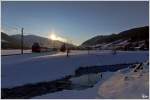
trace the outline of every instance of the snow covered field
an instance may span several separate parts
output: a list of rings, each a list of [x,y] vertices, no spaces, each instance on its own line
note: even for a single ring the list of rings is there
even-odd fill
[[[90,53],[88,56],[87,51],[72,51],[72,52],[69,57],[66,57],[66,53],[40,53],[20,55],[6,56],[2,56],[2,66],[1,71],[2,69],[1,80],[2,80],[1,85],[2,88],[8,88],[16,86],[24,85],[24,84],[40,82],[45,81],[55,80],[64,77],[65,75],[69,75],[74,73],[75,69],[76,69],[81,66],[105,65],[116,64],[125,63],[129,63],[142,62],[148,60],[149,55],[148,51],[121,51],[114,55],[109,51],[90,51]],[[50,94],[45,95],[37,98],[68,98],[72,97],[77,98],[77,97],[82,98],[97,98],[96,94],[93,94],[96,92],[94,92],[90,95],[89,96],[90,91],[98,91],[98,87],[103,83],[103,81],[99,81],[93,88],[90,88],[83,91],[69,90],[67,90]],[[105,77],[109,77],[111,76],[107,72]],[[109,78],[104,78],[104,80],[108,79]]]
[[[8,55],[17,54],[21,54],[21,50],[17,49],[12,49],[14,50],[1,50],[1,55]],[[25,50],[22,52],[27,53],[31,53],[31,50]]]
[[[142,62],[148,59],[148,52],[144,51],[130,52],[120,52],[116,55],[113,55],[109,52],[93,52],[89,55],[84,51],[76,51],[70,54],[72,55],[68,57],[67,58],[65,53],[49,54],[51,53],[39,54],[30,54],[20,55],[6,56],[2,56],[2,87],[11,87],[28,83],[32,83],[42,81],[58,79],[59,78],[66,75],[71,74],[75,71],[74,70],[81,66],[98,65],[105,65],[122,63],[137,62]]]

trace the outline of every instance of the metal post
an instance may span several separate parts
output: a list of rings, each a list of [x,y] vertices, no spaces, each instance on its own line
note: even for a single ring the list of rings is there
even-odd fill
[[[24,45],[23,41],[24,43],[23,38],[24,40],[23,36],[23,32],[24,28],[22,28],[21,31],[21,54],[23,54],[23,48],[24,50],[23,43]]]

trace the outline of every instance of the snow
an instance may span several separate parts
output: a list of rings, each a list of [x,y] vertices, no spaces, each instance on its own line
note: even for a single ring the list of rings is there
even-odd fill
[[[149,73],[147,67],[145,71],[134,72],[131,70],[125,73],[120,73],[116,72],[115,75],[113,75],[110,79],[105,81],[105,83],[101,84],[101,86],[99,88],[98,93],[100,96],[101,97],[107,99],[111,99],[109,98],[114,99],[139,99],[148,98],[149,94]]]
[[[83,86],[90,86],[97,83],[101,78],[101,73],[96,73],[98,74],[89,74],[83,75],[79,77],[71,78],[70,80],[72,83],[73,84],[76,86],[76,85]]]
[[[32,99],[92,99],[97,95],[95,94],[97,90],[96,86],[93,88],[89,88],[85,90],[66,90],[59,92],[48,94],[40,96],[38,96]],[[99,85],[98,83],[97,85]]]
[[[96,54],[98,58],[100,63],[98,64],[103,65],[108,65],[127,63],[142,62],[147,60],[149,56],[149,55],[148,51],[117,51],[117,54],[115,55],[111,54],[113,53],[109,51],[105,52],[96,52],[95,56]],[[93,54],[95,53],[90,53]]]
[[[46,94],[44,95],[33,97],[33,99],[144,99],[142,98],[148,99],[149,95],[149,82],[148,78],[149,74],[148,68],[149,67],[144,65],[144,70],[137,72],[136,73],[131,70],[133,69],[128,69],[128,68],[115,72],[104,72],[103,74],[103,78],[99,80],[99,82],[93,87],[81,90],[66,90],[58,92]],[[125,79],[126,75],[129,78]],[[129,70],[125,72],[124,71],[124,70]],[[87,78],[83,79],[84,80]]]
[[[66,54],[62,53],[58,53],[58,54],[47,55],[31,56],[33,54],[24,55],[6,56],[2,56],[2,87],[12,87],[29,83],[34,83],[44,81],[56,80],[56,79],[64,77],[66,75],[73,74],[74,70],[81,65],[92,65],[99,61],[98,60],[98,59],[91,57],[90,56],[91,55],[77,55],[79,54],[70,57],[66,57]],[[89,60],[92,60],[93,58],[94,62],[90,62],[84,58],[88,58],[89,57]],[[27,56],[31,55],[30,56],[30,57]]]
[[[112,55],[110,51],[90,51],[90,53],[88,56],[87,51],[71,51],[71,55],[68,57],[66,57],[66,53],[55,53],[57,54],[51,53],[40,53],[19,55],[7,56],[2,56],[1,61],[2,59],[2,72],[1,76],[2,74],[1,80],[2,78],[1,87],[4,88],[8,88],[12,87],[26,84],[30,83],[34,83],[38,82],[55,80],[63,77],[67,75],[74,74],[75,69],[76,69],[81,66],[86,66],[101,65],[105,65],[123,63],[129,63],[142,62],[148,59],[148,51],[135,51],[137,52],[132,51],[122,52],[120,51],[116,54],[118,55]]]
[[[61,92],[53,93],[45,95],[39,96],[38,96],[32,99],[91,99],[96,96],[95,95],[96,88],[92,89],[94,88],[90,88],[83,91],[82,89],[81,91],[77,90],[65,90]]]
[[[130,40],[125,40],[121,42],[116,45],[122,46],[120,45],[126,45],[130,43],[128,41]]]
[[[104,77],[101,79],[100,80],[94,87],[85,89],[83,90],[66,90],[58,92],[52,93],[51,93],[44,95],[33,97],[33,99],[96,99],[98,95],[97,94],[98,88],[105,80],[110,78],[113,74],[113,72],[104,72],[103,75],[104,73]]]
[[[14,50],[10,49],[12,50],[1,50],[1,55],[6,55],[17,54],[21,54],[21,50],[19,49],[12,49]],[[24,53],[31,53],[31,50],[24,50]]]

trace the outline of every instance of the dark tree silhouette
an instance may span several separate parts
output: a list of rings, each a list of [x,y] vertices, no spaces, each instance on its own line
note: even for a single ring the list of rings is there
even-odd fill
[[[65,43],[61,46],[60,50],[61,52],[65,52],[66,51],[66,47]]]

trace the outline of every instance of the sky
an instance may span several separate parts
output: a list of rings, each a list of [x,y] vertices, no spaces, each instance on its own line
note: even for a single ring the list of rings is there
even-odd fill
[[[132,28],[145,26],[150,24],[149,23],[149,11],[148,2],[146,1],[81,1],[46,1],[2,1],[1,8],[1,16],[2,30],[3,30],[9,34],[13,34],[20,33],[20,28],[23,27],[24,29],[24,34],[32,34],[49,38],[51,34],[55,34],[58,38],[65,39],[69,42],[78,45],[82,44],[85,41],[95,36],[100,35],[106,35],[114,33],[118,33]]]

